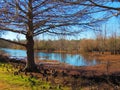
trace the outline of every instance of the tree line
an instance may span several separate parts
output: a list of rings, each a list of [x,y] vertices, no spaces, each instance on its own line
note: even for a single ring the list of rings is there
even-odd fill
[[[99,36],[98,36],[94,39],[86,39],[74,40],[61,39],[57,40],[42,40],[36,39],[35,42],[34,49],[39,51],[50,52],[57,52],[72,53],[82,53],[95,52],[99,52],[100,54],[104,54],[106,52],[110,52],[112,54],[120,54],[120,36],[116,36],[115,34],[109,37]],[[25,48],[18,45],[14,44],[11,43],[11,44],[4,41],[0,41],[1,42],[3,43],[0,46],[0,47],[7,48],[21,49],[25,49]],[[24,43],[27,41],[24,40],[20,40],[22,41],[18,41]]]

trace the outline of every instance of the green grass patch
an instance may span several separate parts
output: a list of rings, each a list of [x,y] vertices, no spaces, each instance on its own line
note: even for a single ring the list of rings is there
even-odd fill
[[[50,82],[46,82],[46,81],[40,79],[40,78],[38,79],[34,78],[30,78],[30,76],[26,76],[23,74],[14,75],[14,72],[18,70],[14,68],[13,68],[11,64],[7,63],[1,63],[0,61],[0,84],[1,90],[71,90],[66,87],[58,88],[60,87],[56,85],[56,86],[51,84]]]

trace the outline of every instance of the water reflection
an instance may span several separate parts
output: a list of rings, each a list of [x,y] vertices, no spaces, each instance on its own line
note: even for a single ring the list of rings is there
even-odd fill
[[[98,61],[94,58],[92,58],[88,56],[83,56],[79,54],[68,54],[56,53],[52,53],[40,52],[36,52],[35,55],[35,57],[39,58],[39,60],[47,60],[45,59],[50,60],[57,60],[61,62],[70,64],[76,66],[87,66],[99,64],[101,62]],[[25,59],[26,55],[26,51],[24,50],[9,49],[1,48],[0,50],[4,51],[10,55],[10,56],[14,57],[14,56],[18,58],[24,57]]]

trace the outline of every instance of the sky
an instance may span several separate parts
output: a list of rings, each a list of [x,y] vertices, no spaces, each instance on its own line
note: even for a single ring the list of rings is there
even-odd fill
[[[85,31],[87,32],[82,32],[78,35],[72,36],[65,36],[65,38],[69,40],[73,39],[78,40],[84,38],[94,38],[95,36],[93,31]],[[16,34],[11,32],[8,32],[4,35],[2,35],[3,38],[13,40],[17,40],[18,38],[22,40],[25,40],[25,36],[23,35]],[[56,36],[52,35],[53,36],[49,35],[40,35],[36,37],[41,40],[46,40],[50,39],[53,40],[60,39],[60,36]]]
[[[104,30],[107,29],[107,35],[110,36],[111,36],[112,33],[117,32],[117,33],[120,37],[120,29],[119,31],[120,25],[119,27],[120,23],[119,21],[120,21],[118,18],[114,17],[112,18],[107,22],[102,25],[101,25],[100,29]],[[95,32],[92,30],[87,30],[89,31],[82,32],[78,35],[72,36],[66,36],[66,39],[70,40],[73,39],[80,40],[78,39],[89,38],[87,39],[91,38],[95,38],[96,36]],[[18,37],[20,39],[25,39],[25,36],[18,34],[17,34],[10,32],[6,32],[8,33],[4,33],[6,34],[1,36],[4,38],[13,40],[16,39],[17,41]],[[61,38],[58,36],[44,35],[46,34],[42,35],[44,34],[40,35],[36,38],[43,40],[43,39],[46,40],[50,39],[53,40]]]
[[[120,25],[120,21],[119,18],[115,17],[111,17],[113,18],[109,19],[109,21],[105,22],[107,23],[101,24],[100,29],[104,30],[107,29],[108,36],[110,36],[112,33],[117,32],[118,35],[120,35],[120,29],[119,31],[120,26],[118,25]],[[95,31],[90,30],[85,32],[80,33],[80,35],[72,36],[68,36],[65,38],[70,39],[75,39],[90,38],[95,38],[96,36],[94,32]],[[19,34],[11,33],[13,32],[8,32],[3,35],[1,36],[4,38],[14,40],[15,39],[19,39],[17,38],[21,39],[25,39],[25,36]],[[57,36],[44,35],[40,35],[36,38],[43,39],[54,39],[52,40],[56,39],[59,39],[59,37]],[[120,5],[116,4],[115,4],[116,7]]]
[[[25,39],[25,36],[23,35],[10,32],[6,32],[6,33],[2,35],[3,38],[13,40],[17,38],[24,39]]]

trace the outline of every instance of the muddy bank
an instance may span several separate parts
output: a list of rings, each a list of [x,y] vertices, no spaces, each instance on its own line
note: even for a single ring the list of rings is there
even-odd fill
[[[64,71],[69,75],[76,74],[74,75],[87,76],[92,76],[93,73],[98,76],[100,75],[109,74],[107,73],[111,74],[115,73],[120,72],[120,62],[118,61],[105,62],[98,65],[90,66],[73,66],[68,64],[62,63],[58,61],[54,60],[50,61],[51,60],[37,60],[35,61],[38,68],[42,68],[41,67],[44,69],[55,69],[61,72]],[[12,58],[8,58],[10,57],[6,55],[0,55],[0,62],[9,62],[25,66],[26,61],[22,59],[20,60],[19,60],[15,58],[16,59]]]

